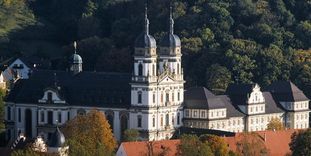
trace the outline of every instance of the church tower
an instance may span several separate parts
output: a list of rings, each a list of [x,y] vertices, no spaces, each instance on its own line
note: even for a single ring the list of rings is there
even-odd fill
[[[135,42],[134,65],[134,71],[132,76],[131,89],[131,103],[130,124],[130,128],[140,130],[141,138],[147,140],[155,140],[168,139],[172,136],[176,129],[182,125],[182,109],[181,105],[183,101],[183,83],[182,72],[180,66],[181,65],[180,42],[179,37],[173,34],[173,28],[169,29],[171,30],[166,39],[163,40],[163,49],[172,49],[175,51],[164,53],[160,56],[157,55],[156,48],[156,41],[149,33],[149,22],[147,14],[147,6],[145,9],[145,29],[143,33],[139,35]],[[170,19],[171,27],[173,26],[173,21],[170,14]],[[172,40],[173,44],[169,38],[173,36],[175,40]],[[177,65],[179,66],[178,73],[177,73]],[[179,49],[178,53],[176,49]]]
[[[74,47],[75,51],[73,55],[71,56],[69,60],[70,68],[70,72],[74,73],[72,74],[78,74],[76,73],[82,72],[82,62],[83,64],[81,56],[77,54],[76,50],[77,48],[77,44],[75,40],[74,45]]]

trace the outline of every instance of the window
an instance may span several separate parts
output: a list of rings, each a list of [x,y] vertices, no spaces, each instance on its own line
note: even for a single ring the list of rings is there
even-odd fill
[[[174,101],[174,93],[172,93],[172,101]]]
[[[161,97],[160,100],[162,104],[163,101],[163,93],[161,93]]]
[[[50,92],[47,93],[47,98],[48,102],[52,102],[52,93]]]
[[[52,125],[53,123],[53,112],[52,111],[48,111],[48,124]]]
[[[169,126],[169,114],[166,114],[166,126]]]
[[[67,115],[67,120],[70,120],[70,112],[68,110]]]
[[[263,111],[263,106],[261,106],[261,111]]]
[[[21,110],[22,109],[18,108],[18,122],[21,122]]]
[[[253,109],[252,106],[250,112],[253,112]]]
[[[177,63],[177,74],[180,74],[180,70],[179,63]]]
[[[143,74],[143,68],[142,64],[139,64],[138,67],[138,76],[142,76]]]
[[[178,91],[177,101],[180,101],[180,93]]]
[[[205,111],[202,111],[201,113],[201,117],[204,118],[205,118]]]
[[[44,111],[41,111],[40,114],[41,122],[45,122],[44,115]]]
[[[160,126],[163,126],[163,114],[161,114],[160,122]]]
[[[142,93],[140,92],[138,92],[138,104],[141,104],[142,102]]]
[[[222,111],[222,116],[224,116],[224,111]]]
[[[177,118],[177,125],[181,124],[180,123],[180,113],[178,111]]]
[[[153,103],[155,103],[156,99],[155,93],[153,93]]]
[[[138,115],[137,118],[137,127],[141,128],[142,126],[142,119],[141,115]]]
[[[213,117],[213,112],[211,112],[211,117]]]
[[[8,111],[7,118],[9,120],[11,120],[11,107],[7,107],[7,113]]]
[[[58,123],[62,123],[62,116],[60,111],[58,114]]]
[[[152,126],[155,127],[155,116],[153,114],[152,121]]]
[[[171,116],[173,126],[174,124],[174,113],[172,113],[172,118]]]
[[[197,111],[194,111],[194,115],[192,116],[196,117],[197,115]]]
[[[153,76],[157,75],[155,73],[155,66],[154,64],[152,70],[153,72]]]
[[[189,110],[186,110],[185,113],[186,117],[189,117]]]
[[[169,102],[169,93],[166,93],[166,102]]]

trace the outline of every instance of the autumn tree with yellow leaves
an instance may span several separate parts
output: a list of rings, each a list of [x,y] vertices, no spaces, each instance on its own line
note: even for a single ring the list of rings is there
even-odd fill
[[[73,119],[68,121],[64,126],[63,131],[67,140],[67,143],[70,147],[70,155],[89,156],[97,155],[104,156],[108,156],[113,155],[114,151],[117,146],[116,142],[109,124],[104,115],[104,114],[97,110],[92,110],[85,115],[78,115]]]
[[[272,118],[268,124],[267,126],[267,130],[283,130],[284,128],[284,126],[282,122],[279,118]]]

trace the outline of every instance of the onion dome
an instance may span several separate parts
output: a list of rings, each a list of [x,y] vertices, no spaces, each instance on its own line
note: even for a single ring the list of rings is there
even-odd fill
[[[181,46],[181,42],[179,37],[178,36],[174,34],[174,21],[172,15],[172,7],[170,7],[170,19],[169,21],[170,25],[170,29],[169,33],[164,36],[160,43],[161,47],[165,47],[174,48],[179,47]]]
[[[141,33],[137,38],[135,42],[135,47],[138,48],[156,48],[156,41],[153,36],[152,37],[149,33],[149,21],[147,15],[147,7],[145,7],[145,28],[144,32]]]
[[[74,45],[75,53],[74,54],[70,56],[69,61],[71,63],[76,64],[80,64],[84,61],[82,61],[82,57],[81,56],[77,54],[76,50],[77,44],[75,40]]]
[[[60,130],[58,126],[57,127],[55,131],[52,135],[51,139],[48,145],[50,147],[61,147],[63,146],[65,142],[65,138],[64,135]]]

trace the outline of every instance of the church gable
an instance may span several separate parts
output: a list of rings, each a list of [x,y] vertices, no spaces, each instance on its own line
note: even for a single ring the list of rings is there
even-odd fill
[[[50,103],[48,104],[55,103],[64,104],[67,102],[61,98],[59,94],[58,90],[51,88],[47,88],[46,90],[45,88],[44,94],[42,98],[37,101],[40,103]]]
[[[167,75],[164,76],[158,80],[159,85],[160,84],[165,83],[173,83],[175,81],[171,76]]]

